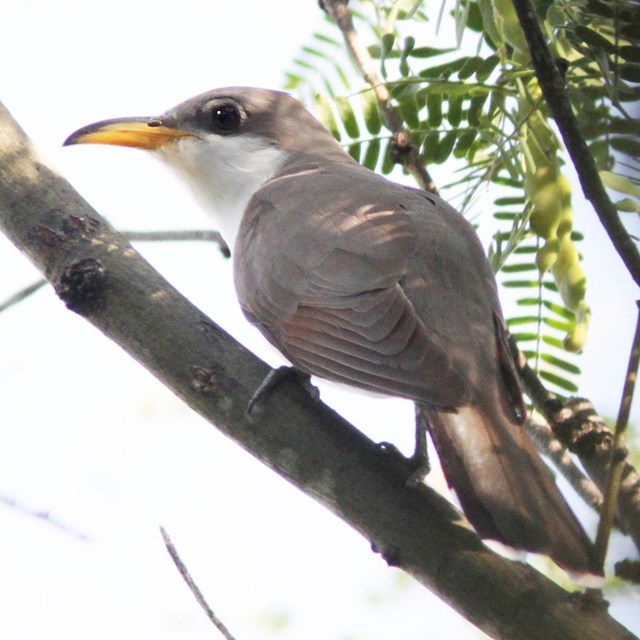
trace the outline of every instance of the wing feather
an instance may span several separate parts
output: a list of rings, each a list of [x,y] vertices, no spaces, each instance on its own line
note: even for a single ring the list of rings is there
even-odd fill
[[[282,199],[285,178],[279,177],[273,188],[267,183],[254,197],[245,213],[239,236],[243,244],[235,252],[235,279],[240,302],[247,316],[296,365],[310,373],[443,407],[459,406],[468,400],[468,359],[459,356],[469,339],[465,333],[470,323],[468,310],[459,308],[459,300],[467,292],[449,291],[452,282],[462,279],[449,273],[453,250],[470,256],[474,251],[450,245],[459,234],[447,234],[453,225],[467,224],[458,213],[439,200],[387,182],[359,167],[347,167],[322,167],[299,174],[286,186],[287,199]],[[472,263],[467,268],[471,316],[478,311],[473,300],[480,300],[481,312],[492,313],[491,302],[486,303],[477,288],[478,268]],[[365,188],[365,197],[354,200],[352,187],[355,179]],[[464,227],[463,242],[477,243],[473,230]],[[310,192],[314,192],[313,207],[309,206]]]

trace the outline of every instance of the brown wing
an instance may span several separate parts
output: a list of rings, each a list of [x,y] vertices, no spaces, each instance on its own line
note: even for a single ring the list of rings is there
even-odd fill
[[[493,331],[492,297],[488,303],[483,280],[485,260],[474,233],[462,217],[442,201],[390,183],[358,167],[306,167],[286,184],[287,200],[280,198],[286,177],[265,185],[251,201],[240,231],[241,243],[234,254],[236,287],[244,312],[295,365],[311,373],[378,391],[444,407],[461,406],[469,397],[467,368],[474,360],[468,351],[468,327],[488,321]],[[470,260],[461,272],[455,261],[460,252]],[[357,201],[352,197],[354,183],[358,184]],[[472,337],[471,343],[482,342],[482,338]]]

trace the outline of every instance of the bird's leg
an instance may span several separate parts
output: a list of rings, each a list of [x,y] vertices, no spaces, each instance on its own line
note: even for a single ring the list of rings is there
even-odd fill
[[[267,396],[277,385],[286,380],[292,380],[300,384],[309,394],[314,399],[319,399],[319,394],[318,389],[310,383],[310,375],[292,366],[282,366],[275,369],[272,368],[260,384],[249,401],[246,411],[248,415],[252,415],[256,410],[262,406]]]
[[[414,466],[414,470],[408,480],[407,484],[416,486],[421,483],[430,471],[430,467],[427,443],[427,431],[428,427],[426,415],[419,405],[415,404],[415,449],[411,460]]]
[[[419,485],[430,471],[426,434],[428,428],[426,415],[416,403],[415,420],[415,449],[413,455],[408,458],[402,454],[396,446],[389,442],[380,442],[378,445],[383,452],[395,455],[408,461],[412,470],[407,480],[407,486],[412,487]]]

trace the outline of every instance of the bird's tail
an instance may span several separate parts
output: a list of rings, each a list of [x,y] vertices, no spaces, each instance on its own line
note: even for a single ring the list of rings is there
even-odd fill
[[[428,407],[422,407],[448,483],[455,491],[466,515],[481,537],[495,539],[514,547],[549,555],[559,566],[576,573],[602,573],[593,566],[592,546],[586,534],[558,489],[550,471],[541,459],[533,443],[515,417],[510,416],[508,408],[493,403],[490,407],[470,405],[449,411]]]

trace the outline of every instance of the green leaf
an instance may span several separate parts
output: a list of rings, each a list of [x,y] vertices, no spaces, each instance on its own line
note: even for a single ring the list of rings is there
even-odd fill
[[[371,45],[367,47],[369,53],[373,59],[379,60],[382,58],[383,52],[381,45]],[[392,50],[385,54],[385,59],[395,59],[400,58],[401,54],[400,51]]]
[[[415,129],[419,127],[420,124],[418,112],[418,104],[416,98],[412,96],[405,100],[398,105],[398,111],[401,116],[409,128]]]
[[[620,151],[640,159],[640,141],[633,139],[616,137],[610,139],[611,147],[618,151]]]
[[[614,203],[616,207],[619,211],[635,213],[640,213],[640,205],[635,201],[628,198],[623,199],[619,200]]]
[[[616,191],[638,198],[640,198],[640,188],[627,178],[609,171],[600,171],[599,173],[603,183],[607,187]]]
[[[360,132],[356,117],[350,102],[348,98],[344,96],[336,96],[336,104],[338,111],[346,132],[352,139],[359,138]]]
[[[443,120],[442,108],[443,96],[436,93],[429,93],[426,98],[426,102],[428,113],[428,121],[430,126],[434,128],[439,127]]]
[[[348,148],[348,153],[356,162],[360,162],[361,148],[361,142],[357,142],[352,144]]]
[[[536,324],[539,320],[538,316],[529,315],[527,316],[521,316],[509,318],[505,321],[509,327],[514,326],[525,324]]]
[[[395,42],[395,33],[386,33],[382,36],[381,43],[381,58],[380,56],[381,72],[383,78],[387,79],[387,72],[385,63],[387,58],[393,49],[393,46]]]
[[[331,45],[337,48],[341,47],[342,43],[335,39],[327,35],[320,32],[314,32],[312,35],[314,39],[315,39],[323,43]]]
[[[449,96],[447,115],[447,118],[452,127],[458,127],[462,119],[462,112],[464,96],[461,95]]]
[[[527,199],[523,196],[511,196],[509,197],[499,197],[494,200],[494,204],[497,206],[502,206],[523,205]]]
[[[289,90],[293,90],[297,88],[303,82],[303,78],[296,74],[289,72],[285,72],[285,78],[284,89]]]
[[[379,138],[374,138],[369,144],[366,151],[362,164],[373,171],[376,168],[380,153],[381,144]]]
[[[402,51],[402,57],[405,58],[410,55],[415,46],[415,39],[412,35],[405,38]]]
[[[390,139],[386,144],[382,162],[381,171],[384,176],[390,174],[394,167],[394,162],[392,158],[391,149],[392,143]]]
[[[505,273],[517,273],[531,271],[537,271],[537,266],[533,263],[518,263],[514,264],[508,264],[503,267],[502,271]]]
[[[373,135],[377,135],[380,131],[382,123],[380,110],[373,90],[366,90],[361,93],[361,95],[363,106],[363,115],[368,132]]]
[[[293,60],[294,64],[304,69],[312,70],[313,71],[317,71],[317,67],[316,67],[310,63],[305,60],[300,58],[297,58]]]
[[[439,143],[434,160],[434,162],[440,164],[445,162],[451,154],[457,138],[457,131],[448,131]]]
[[[522,298],[517,300],[517,304],[520,306],[539,306],[540,300],[536,297],[530,298],[532,297],[527,297],[529,298]]]
[[[454,148],[453,154],[455,158],[464,158],[468,154],[469,150],[477,135],[477,130],[473,129],[468,129],[459,135],[458,139]]]
[[[316,107],[318,111],[318,116],[321,121],[339,142],[341,139],[340,131],[337,124],[334,114],[331,101],[327,94],[323,93],[317,93],[315,99]]]
[[[499,57],[496,55],[492,55],[482,61],[475,71],[478,82],[483,83],[488,79],[495,68],[499,62]]]
[[[558,338],[552,336],[542,335],[542,341],[547,344],[561,350],[564,350],[564,345],[562,340]]]
[[[538,280],[533,279],[531,280],[511,280],[503,281],[503,286],[510,288],[535,288],[539,287],[540,283]],[[538,304],[538,300],[536,298],[536,304]]]
[[[536,341],[538,337],[537,333],[533,332],[520,332],[516,333],[512,333],[512,335],[517,342]]]
[[[382,36],[381,43],[383,55],[388,55],[393,48],[395,41],[395,33],[386,33]]]
[[[350,89],[350,83],[347,75],[341,65],[334,61],[333,66],[345,89]]]
[[[442,49],[424,46],[425,47],[416,47],[412,49],[409,55],[414,58],[427,58],[436,56],[448,53],[455,50],[454,48],[450,48]]]
[[[583,25],[577,25],[574,30],[575,33],[581,41],[594,48],[599,48],[609,53],[615,53],[615,45],[600,34],[593,30]]]
[[[326,59],[328,55],[324,52],[309,46],[302,46],[302,51],[310,55],[322,58],[322,59]]]
[[[421,144],[422,155],[426,163],[429,164],[435,161],[439,146],[439,133],[436,131],[430,131],[424,138],[422,145]]]
[[[640,64],[633,62],[626,62],[619,66],[619,73],[621,78],[627,81],[636,83],[640,83]]]
[[[522,179],[517,179],[509,178],[501,176],[498,176],[492,181],[496,184],[500,185],[519,189],[523,189],[523,183]]]
[[[547,326],[554,329],[567,333],[572,329],[575,323],[571,322],[562,321],[551,318],[544,318],[543,322]]]
[[[425,69],[419,72],[419,76],[426,78],[447,78],[454,73],[458,72],[462,68],[469,58],[469,56],[465,56],[444,64],[439,65]]]
[[[574,364],[553,355],[547,353],[543,353],[539,355],[543,361],[547,363],[557,367],[575,375],[579,375],[581,372],[580,368]]]
[[[488,94],[483,95],[471,97],[467,118],[470,125],[475,126],[480,126],[480,120],[482,113],[483,108],[488,98]]]
[[[640,62],[640,47],[634,46],[623,46],[619,48],[619,53],[622,58],[628,61],[633,62]]]
[[[624,118],[611,117],[608,121],[602,123],[602,126],[599,135],[610,135],[610,133],[636,135],[640,135],[640,121]]]
[[[573,312],[562,305],[546,300],[541,301],[546,308],[556,314],[568,320],[575,320],[575,315]]]
[[[567,21],[567,16],[564,10],[556,4],[552,3],[548,7],[545,18],[549,25],[555,28],[563,27]]]
[[[466,61],[458,73],[458,78],[462,80],[467,79],[473,75],[484,61],[483,57],[477,56],[472,56]]]
[[[543,369],[539,372],[539,376],[545,380],[570,393],[574,393],[578,391],[578,387],[572,382],[561,376],[548,371]]]

